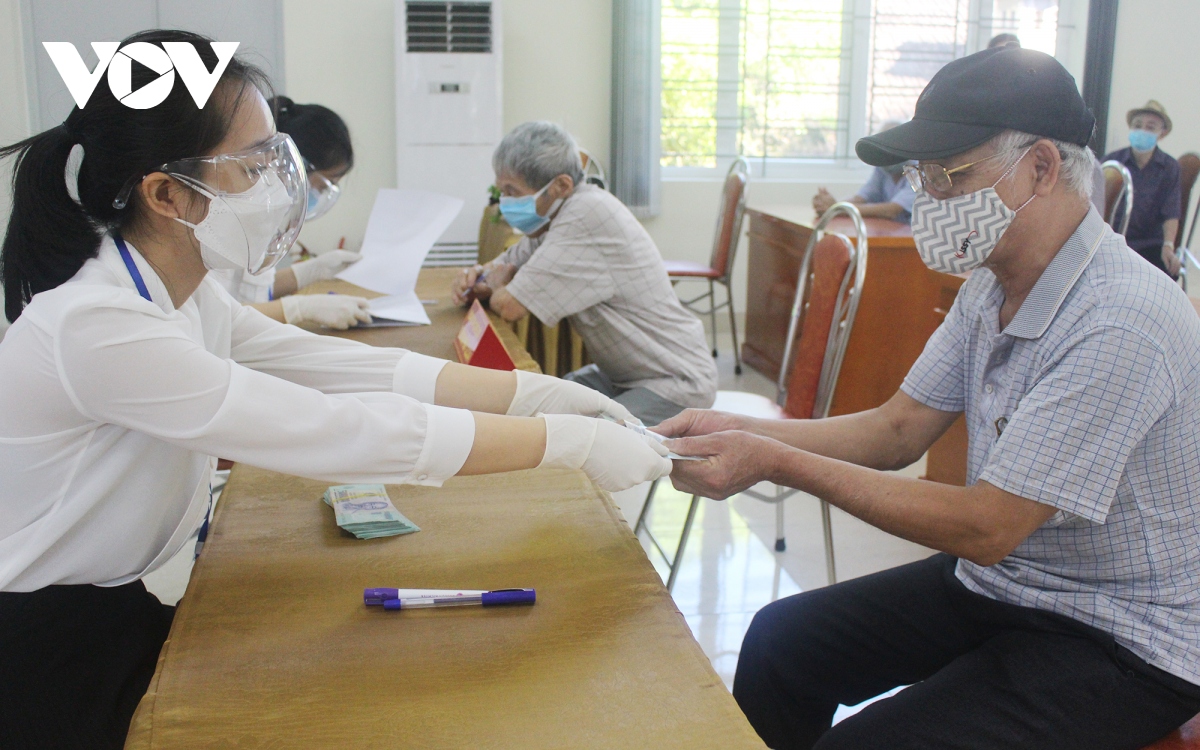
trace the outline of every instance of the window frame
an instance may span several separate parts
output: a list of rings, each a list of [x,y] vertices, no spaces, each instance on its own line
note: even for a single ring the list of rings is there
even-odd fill
[[[758,181],[812,183],[855,182],[865,180],[872,169],[858,160],[852,145],[867,134],[871,57],[873,50],[873,32],[874,0],[842,0],[843,43],[838,120],[847,122],[846,131],[839,131],[834,157],[746,157],[751,167],[750,176]],[[719,0],[718,78],[735,71],[739,81],[738,87],[730,87],[727,78],[717,82],[716,153],[714,166],[661,166],[661,177],[664,182],[721,180],[736,157],[737,135],[741,125],[737,91],[740,86],[740,61],[742,40],[737,30],[741,27],[742,0]],[[1078,81],[1082,81],[1088,0],[1059,0],[1055,56]],[[993,35],[992,0],[968,0],[966,55],[984,48]],[[661,100],[661,49],[660,45],[654,52],[655,95]],[[737,47],[726,43],[731,29],[739,35]],[[661,137],[661,120],[657,126]]]

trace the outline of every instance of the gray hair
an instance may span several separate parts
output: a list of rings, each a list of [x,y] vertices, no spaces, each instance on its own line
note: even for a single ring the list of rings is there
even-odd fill
[[[1062,162],[1060,177],[1071,191],[1089,200],[1093,189],[1093,177],[1097,164],[1094,156],[1088,147],[1053,139],[1049,139],[1058,149]],[[1021,156],[1024,149],[1044,137],[1013,130],[1006,130],[993,138],[990,142],[997,153],[1011,152],[1009,158],[1005,160],[1005,170],[1012,166]]]
[[[495,173],[510,172],[518,176],[534,189],[539,190],[560,174],[565,174],[571,177],[575,185],[580,185],[584,178],[582,163],[578,147],[572,136],[562,127],[554,123],[542,121],[533,121],[519,125],[504,137],[493,154],[492,165]]]

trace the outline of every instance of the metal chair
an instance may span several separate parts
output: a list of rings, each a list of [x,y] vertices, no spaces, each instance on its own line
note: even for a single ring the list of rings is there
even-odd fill
[[[717,345],[716,312],[723,308],[728,308],[732,334],[736,374],[742,372],[731,283],[736,252],[739,243],[746,202],[746,195],[749,176],[749,163],[742,157],[736,157],[725,178],[710,260],[707,265],[691,261],[665,260],[664,266],[673,284],[683,280],[707,279],[709,291],[691,299],[680,299],[683,305],[700,316],[709,315],[711,321],[712,353],[715,358],[718,353]],[[726,301],[717,305],[715,297],[715,284],[721,284],[726,290]],[[694,305],[707,299],[707,308],[697,309]]]
[[[1126,234],[1131,216],[1134,197],[1132,176],[1127,167],[1120,162],[1112,160],[1101,163],[1101,167],[1104,172],[1106,185],[1105,220],[1111,227],[1122,235]],[[1114,223],[1119,205],[1124,207],[1124,213],[1120,229]]]
[[[831,207],[818,221],[802,257],[779,380],[776,400],[745,392],[719,391],[713,409],[766,419],[827,418],[865,280],[868,247],[866,228],[856,206],[842,201]],[[658,485],[654,481],[635,526],[635,535],[643,531],[669,566],[668,589],[673,590],[700,498],[693,494],[675,554],[670,557],[645,523]],[[798,490],[776,486],[774,495],[765,495],[750,488],[742,493],[776,506],[776,551],[786,550],[783,502]],[[836,567],[829,505],[822,499],[821,506],[828,581],[836,583]],[[842,234],[824,232],[830,219],[843,214],[852,218],[857,236],[854,244]]]
[[[581,148],[579,151],[583,165],[584,179],[584,184],[594,184],[607,192],[608,188],[606,172],[600,162],[593,157],[585,150]]]

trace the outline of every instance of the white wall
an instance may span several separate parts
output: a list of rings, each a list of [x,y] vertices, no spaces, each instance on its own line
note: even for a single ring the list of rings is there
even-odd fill
[[[353,141],[357,164],[345,183],[342,197],[332,212],[305,227],[300,240],[318,251],[334,247],[343,235],[349,248],[358,248],[378,187],[395,187],[396,143],[394,81],[394,17],[392,0],[361,0],[351,3],[330,3],[317,0],[285,0],[284,5],[284,54],[288,96],[300,103],[320,103],[339,113],[347,122]]]

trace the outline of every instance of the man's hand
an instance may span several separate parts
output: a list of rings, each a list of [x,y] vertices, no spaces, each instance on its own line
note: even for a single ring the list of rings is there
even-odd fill
[[[743,416],[724,412],[702,409],[688,409],[652,428],[654,432],[670,438],[692,437],[733,430],[748,430],[749,419]]]
[[[491,292],[496,290],[510,283],[517,272],[517,266],[513,264],[494,262],[490,266],[483,282]]]
[[[762,481],[774,481],[776,469],[781,466],[783,456],[793,449],[775,440],[740,431],[725,431],[702,436],[676,439],[666,443],[669,449],[681,455],[704,456],[705,461],[676,461],[671,477],[674,487],[681,491],[713,499],[722,500],[749,488]]]
[[[824,187],[820,187],[812,202],[813,207],[818,217],[822,215],[837,202],[836,198],[831,194]]]
[[[1181,262],[1177,256],[1174,244],[1170,242],[1165,242],[1162,247],[1161,255],[1164,266],[1171,276],[1178,276],[1182,266]]]
[[[477,264],[469,268],[464,269],[453,281],[451,286],[452,300],[454,304],[459,305],[469,304],[475,299],[474,288],[480,275],[485,267]]]

